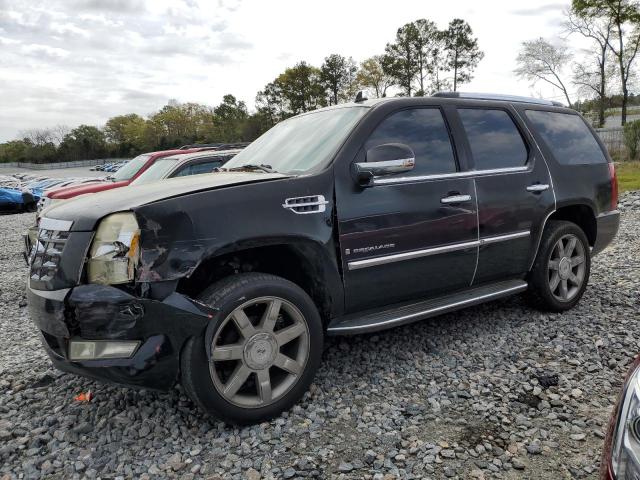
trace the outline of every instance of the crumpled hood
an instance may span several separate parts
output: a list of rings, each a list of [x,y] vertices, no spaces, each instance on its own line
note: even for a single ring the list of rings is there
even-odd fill
[[[51,206],[44,215],[48,218],[73,221],[72,231],[83,231],[92,230],[97,222],[106,215],[117,212],[130,210],[140,206],[166,199],[191,193],[251,183],[288,178],[286,175],[275,173],[271,174],[252,172],[219,172],[208,174],[173,178],[138,186],[129,186],[106,191],[67,200]]]

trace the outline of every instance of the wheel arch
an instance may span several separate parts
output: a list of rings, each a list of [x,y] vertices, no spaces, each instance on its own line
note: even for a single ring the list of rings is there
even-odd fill
[[[587,237],[590,246],[594,246],[597,236],[597,225],[596,216],[593,209],[590,205],[584,203],[561,206],[549,216],[547,220],[562,220],[569,221],[579,226],[584,232]]]
[[[295,238],[258,238],[227,245],[202,259],[190,275],[179,280],[176,290],[193,298],[197,297],[206,287],[223,278],[240,273],[253,272],[267,273],[282,277],[294,283],[304,290],[316,304],[325,327],[331,318],[342,313],[344,302],[341,278],[333,244],[324,245],[310,239],[297,237]]]
[[[531,271],[539,250],[543,234],[549,220],[560,220],[569,221],[575,224],[582,229],[587,237],[590,246],[594,247],[597,237],[597,222],[593,207],[587,202],[582,203],[573,203],[560,206],[556,209],[549,212],[545,218],[539,232],[534,253],[530,261],[529,267],[529,271]]]

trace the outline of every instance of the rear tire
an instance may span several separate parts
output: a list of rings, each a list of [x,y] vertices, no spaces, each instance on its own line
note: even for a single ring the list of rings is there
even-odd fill
[[[321,360],[323,337],[322,322],[313,301],[301,288],[289,281],[273,275],[257,273],[245,273],[226,278],[207,288],[198,298],[217,311],[205,335],[189,339],[181,357],[181,374],[182,384],[189,396],[203,411],[232,424],[257,423],[271,418],[290,408],[303,396],[312,382]]]
[[[578,303],[586,288],[590,273],[590,249],[587,237],[581,228],[572,222],[553,220],[548,222],[543,234],[537,256],[529,277],[529,289],[527,293],[528,300],[534,307],[544,311],[561,312],[571,309]]]

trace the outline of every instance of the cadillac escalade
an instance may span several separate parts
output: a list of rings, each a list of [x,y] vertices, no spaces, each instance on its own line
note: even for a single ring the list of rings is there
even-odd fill
[[[612,241],[618,229],[617,184],[613,162],[594,131],[577,112],[548,101],[518,97],[444,93],[422,98],[367,99],[306,113],[279,123],[226,164],[220,173],[167,180],[138,187],[104,192],[52,206],[40,222],[36,248],[32,249],[28,287],[29,310],[52,362],[60,369],[106,381],[147,388],[169,389],[179,381],[197,406],[234,424],[260,422],[292,406],[307,390],[320,363],[324,336],[362,333],[386,329],[522,292],[534,307],[558,313],[576,306],[587,286],[592,258]]]

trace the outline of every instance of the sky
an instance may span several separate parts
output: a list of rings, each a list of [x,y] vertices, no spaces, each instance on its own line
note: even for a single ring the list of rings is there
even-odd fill
[[[394,39],[396,30],[405,23],[421,18],[431,19],[444,29],[452,18],[460,17],[470,24],[485,55],[469,84],[460,90],[536,96],[562,100],[561,93],[542,86],[533,87],[515,78],[513,71],[521,42],[542,36],[561,43],[563,9],[569,6],[570,1],[470,0],[451,0],[443,3],[426,0],[361,1],[329,0],[310,2],[302,0],[28,0],[0,0],[0,142],[15,139],[24,130],[62,125],[74,127],[80,124],[102,126],[109,117],[134,112],[146,116],[173,100],[217,105],[228,92],[246,102],[250,110],[254,107],[255,94],[286,68],[302,60],[317,66],[331,53],[339,53],[359,61],[384,51],[385,45]]]

